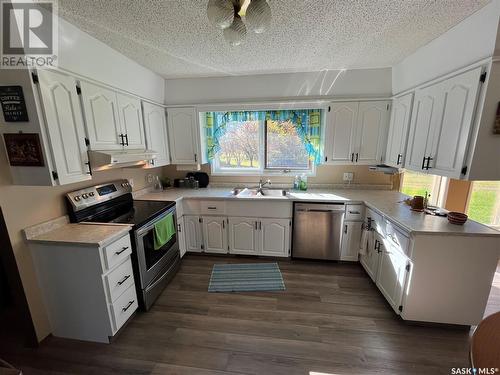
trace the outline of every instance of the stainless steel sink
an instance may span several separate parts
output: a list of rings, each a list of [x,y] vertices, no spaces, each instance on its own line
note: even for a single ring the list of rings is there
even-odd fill
[[[286,196],[287,190],[282,189],[262,188],[263,189],[255,188],[234,188],[231,192],[233,196],[243,197],[262,196],[271,196],[275,197]]]

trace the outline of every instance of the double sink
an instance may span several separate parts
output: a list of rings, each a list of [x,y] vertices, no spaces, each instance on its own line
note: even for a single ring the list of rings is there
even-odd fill
[[[234,188],[231,192],[232,195],[238,197],[267,197],[265,196],[274,197],[281,197],[287,195],[287,190],[282,189],[266,188]]]

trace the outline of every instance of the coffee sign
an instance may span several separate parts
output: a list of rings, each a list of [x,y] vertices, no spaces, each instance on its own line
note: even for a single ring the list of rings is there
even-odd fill
[[[22,86],[0,86],[0,102],[2,107],[4,119],[7,122],[29,122]]]

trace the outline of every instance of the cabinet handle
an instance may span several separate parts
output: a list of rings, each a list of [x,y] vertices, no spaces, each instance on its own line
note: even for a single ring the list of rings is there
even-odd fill
[[[91,167],[90,162],[85,162],[84,165],[85,163],[88,167],[88,172],[85,173],[91,176],[92,176],[92,171]]]
[[[125,138],[125,142],[126,144],[124,145],[129,146],[128,135],[129,134],[125,134],[124,136]]]
[[[259,229],[258,228],[258,223],[259,222],[255,221],[255,230]]]
[[[424,155],[421,168],[422,170],[426,168],[425,167],[426,158]]]
[[[354,162],[354,153],[352,153],[351,156],[351,162]]]
[[[344,225],[344,234],[347,234],[348,228],[348,226],[346,225]]]
[[[398,166],[400,164],[400,160],[402,156],[401,154],[398,154],[397,163]]]
[[[126,275],[122,280],[117,282],[118,285],[122,285],[126,280],[130,278],[131,275],[129,274],[130,275]]]
[[[259,230],[262,230],[262,223],[263,222],[259,221]]]
[[[135,301],[133,299],[132,301],[128,301],[130,302],[126,305],[128,306],[123,307],[122,310],[124,312],[128,310]]]
[[[427,163],[425,169],[428,170],[431,168],[430,165],[430,161],[434,159],[430,157],[427,157]]]
[[[121,134],[119,136],[121,139],[120,145],[124,146],[125,144],[124,140],[124,136],[125,135]]]
[[[130,247],[127,246],[125,247],[121,247],[123,248],[119,251],[115,252],[116,255],[119,255],[125,251]]]
[[[359,154],[360,153],[356,153],[356,164],[358,162]]]
[[[348,210],[349,214],[354,214],[358,215],[361,213],[358,211],[349,211]]]
[[[224,221],[223,219],[222,224],[223,229],[225,229],[225,219]]]
[[[374,250],[378,250],[377,249],[378,240],[375,240],[374,246]]]
[[[181,231],[181,224],[177,224],[179,234]]]
[[[195,152],[194,157],[195,164],[197,161],[197,155]]]
[[[216,210],[217,208],[218,207],[210,206],[206,208],[210,209],[208,210]]]

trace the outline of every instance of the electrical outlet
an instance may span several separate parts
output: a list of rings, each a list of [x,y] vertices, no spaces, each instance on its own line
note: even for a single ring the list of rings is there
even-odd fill
[[[354,176],[353,172],[344,172],[343,177],[343,181],[347,182],[351,182],[353,179],[353,174]]]

